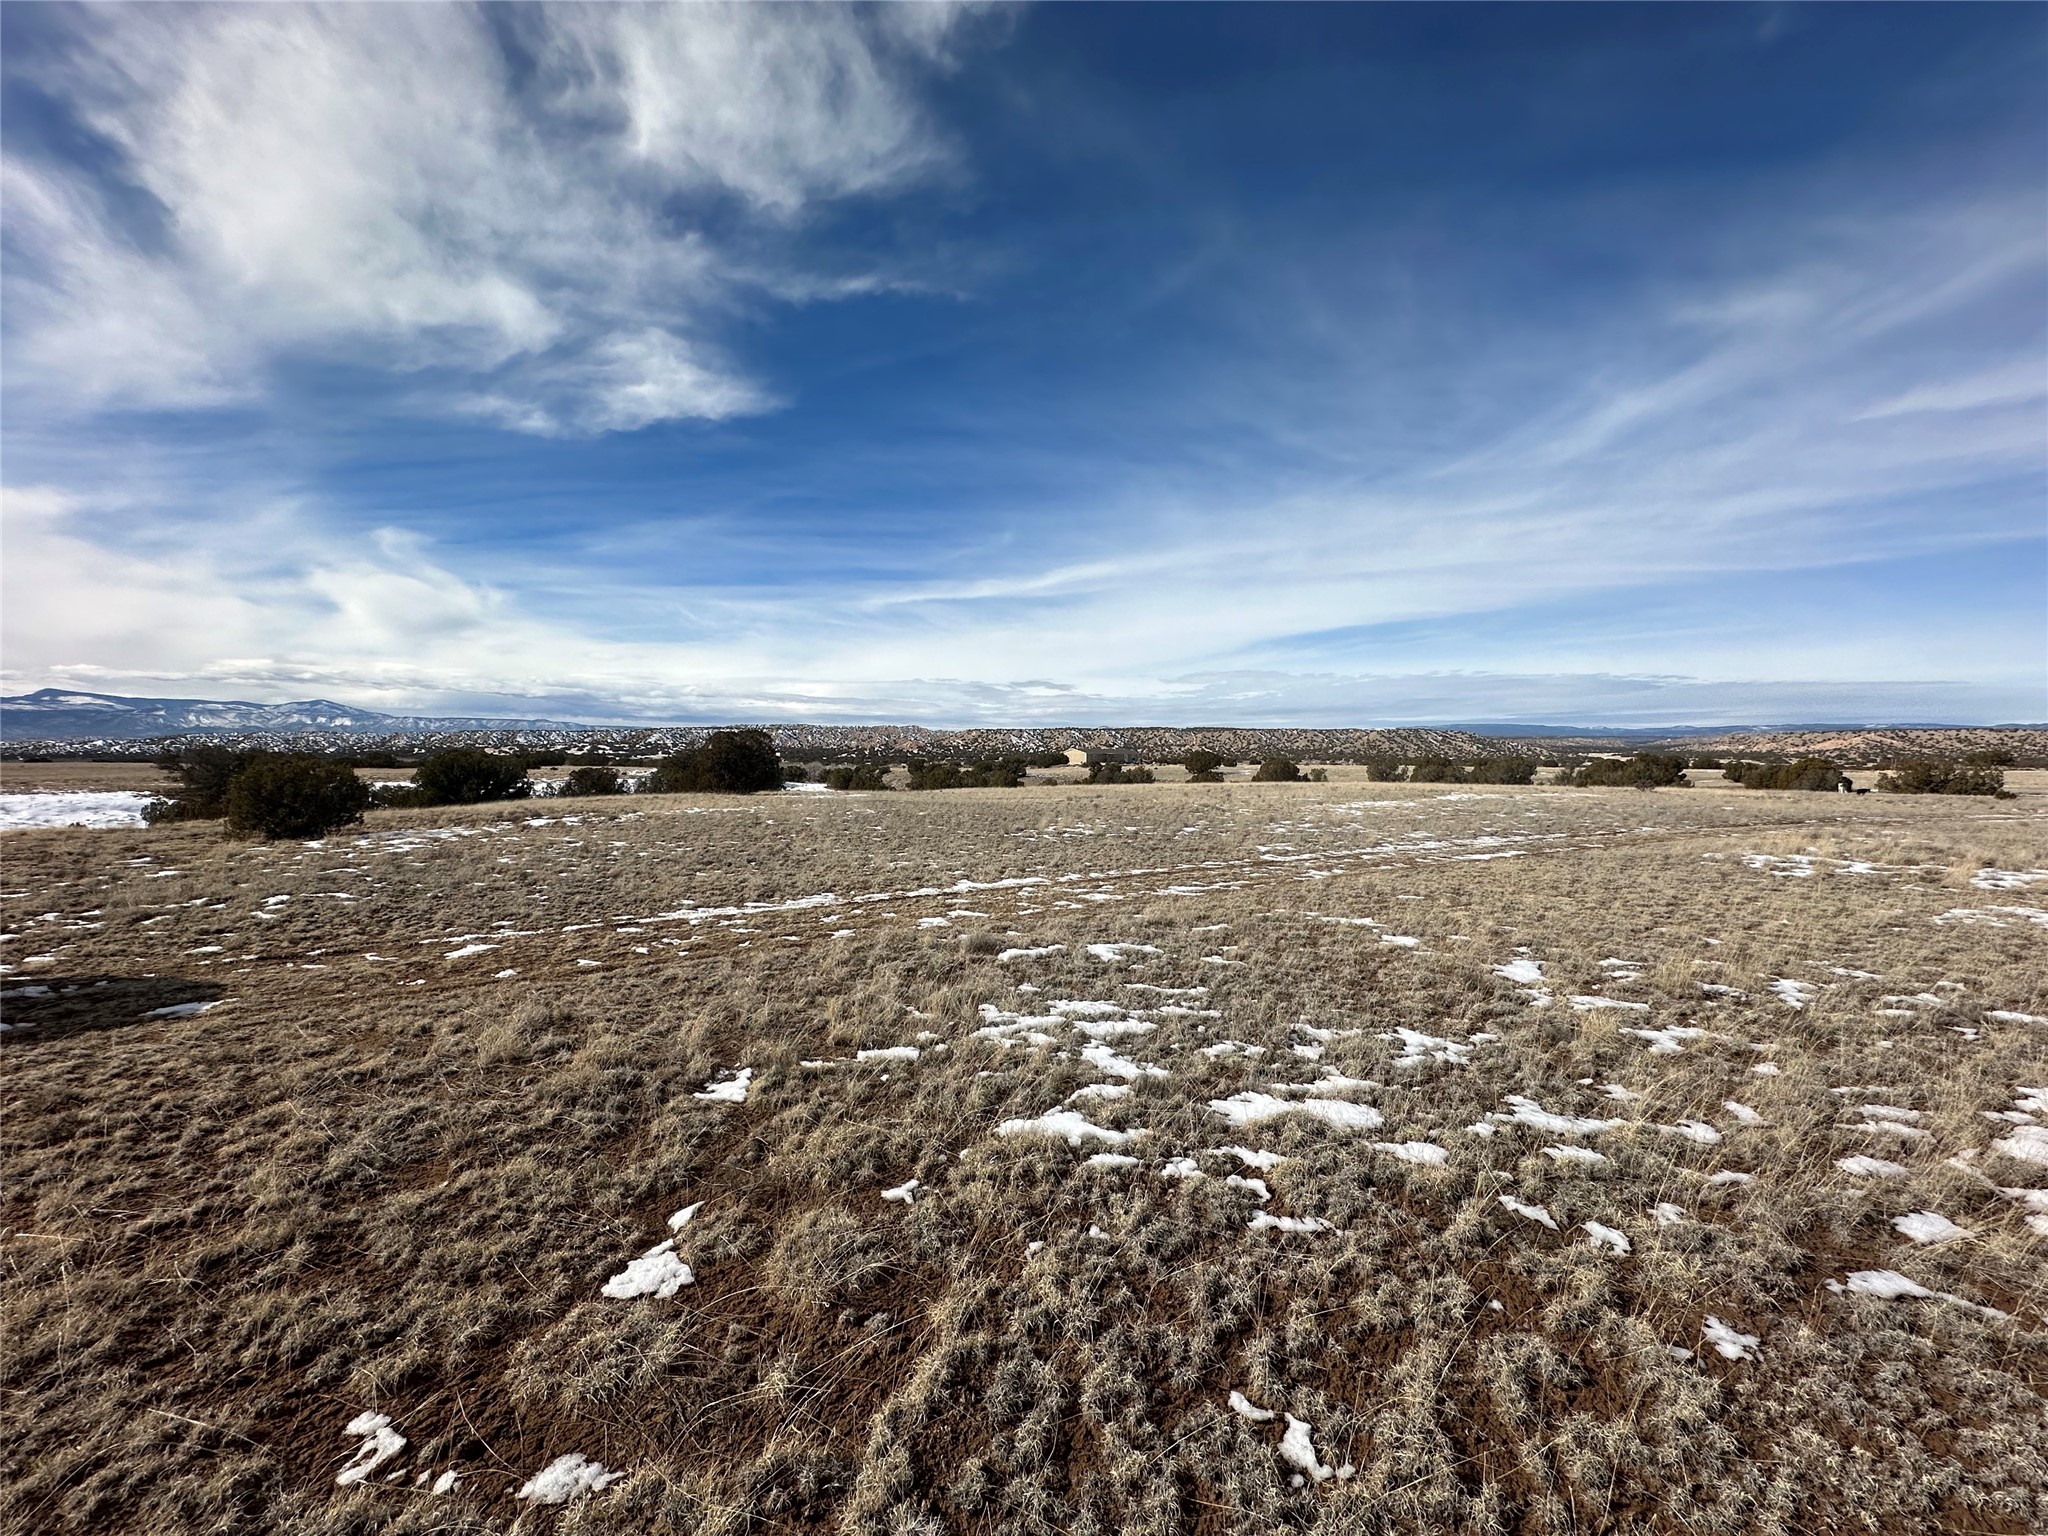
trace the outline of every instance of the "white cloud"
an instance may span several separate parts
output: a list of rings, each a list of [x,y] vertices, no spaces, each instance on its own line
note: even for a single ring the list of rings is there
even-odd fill
[[[722,418],[767,408],[772,396],[719,353],[711,333],[743,292],[792,283],[767,234],[727,251],[693,229],[678,197],[730,197],[782,229],[820,201],[884,192],[943,170],[949,152],[914,100],[916,75],[945,65],[959,12],[939,6],[913,24],[843,8],[739,5],[529,7],[505,14],[509,45],[480,8],[450,5],[134,7],[78,13],[68,48],[36,60],[36,80],[119,153],[118,175],[105,185],[51,164],[8,160],[12,383],[85,405],[206,406],[259,392],[269,365],[302,355],[429,373],[427,396],[531,432],[607,432],[680,417]]]

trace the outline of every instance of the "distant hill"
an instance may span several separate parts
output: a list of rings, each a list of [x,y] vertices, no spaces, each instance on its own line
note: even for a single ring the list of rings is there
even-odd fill
[[[577,729],[563,722],[481,718],[399,716],[355,708],[327,700],[308,700],[277,704],[191,699],[132,697],[47,688],[23,695],[0,698],[0,741],[131,740],[205,732],[291,733],[305,731],[379,734],[472,730]]]

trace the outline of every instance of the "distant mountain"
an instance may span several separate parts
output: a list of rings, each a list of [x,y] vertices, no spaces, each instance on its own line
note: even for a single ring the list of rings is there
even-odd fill
[[[324,699],[274,704],[214,700],[129,697],[46,688],[24,695],[0,698],[0,741],[129,740],[198,732],[287,732],[314,731],[386,735],[401,732],[493,730],[578,729],[563,722],[496,718],[400,716],[355,708]]]

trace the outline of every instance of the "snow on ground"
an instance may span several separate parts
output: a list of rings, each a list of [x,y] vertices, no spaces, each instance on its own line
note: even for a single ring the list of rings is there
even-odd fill
[[[1812,998],[1817,995],[1819,989],[1816,984],[1787,978],[1772,981],[1768,989],[1790,1008],[1803,1009]]]
[[[996,1127],[996,1135],[1007,1137],[1021,1135],[1042,1134],[1060,1137],[1076,1148],[1086,1139],[1100,1140],[1113,1147],[1124,1144],[1133,1139],[1131,1133],[1097,1126],[1075,1111],[1059,1109],[1037,1117],[1008,1119]]]
[[[402,1452],[408,1441],[392,1427],[390,1416],[367,1410],[350,1421],[343,1431],[346,1436],[354,1437],[359,1441],[352,1460],[336,1477],[337,1485],[348,1486],[362,1482],[376,1470]]]
[[[1971,878],[1970,883],[1973,887],[1988,890],[2020,889],[2048,880],[2048,870],[2036,869],[2010,871],[1991,868],[1984,868]]]
[[[1709,1315],[1704,1319],[1702,1333],[1722,1357],[1732,1360],[1753,1359],[1760,1344],[1760,1337],[1741,1333],[1716,1316]]]
[[[1620,1032],[1637,1036],[1649,1042],[1650,1054],[1677,1054],[1683,1050],[1682,1042],[1703,1037],[1708,1033],[1703,1028],[1684,1026],[1672,1026],[1661,1030],[1626,1028]]]
[[[1251,1422],[1269,1422],[1278,1416],[1275,1410],[1261,1408],[1252,1403],[1241,1391],[1233,1390],[1228,1395],[1228,1405],[1232,1412]]]
[[[1543,1109],[1538,1102],[1525,1096],[1510,1094],[1503,1101],[1510,1106],[1509,1112],[1495,1112],[1488,1118],[1505,1123],[1517,1123],[1557,1135],[1582,1135],[1597,1134],[1624,1124],[1624,1120],[1562,1115]]]
[[[1285,1416],[1286,1429],[1278,1450],[1280,1458],[1317,1483],[1351,1478],[1355,1469],[1349,1464],[1334,1468],[1321,1462],[1313,1448],[1311,1425],[1290,1414]]]
[[[1280,1098],[1270,1094],[1246,1091],[1224,1099],[1209,1100],[1209,1108],[1240,1128],[1292,1113],[1318,1118],[1338,1130],[1377,1129],[1383,1122],[1381,1114],[1373,1107],[1332,1099],[1317,1099],[1301,1102]]]
[[[560,1505],[587,1494],[600,1491],[623,1479],[625,1473],[612,1471],[578,1453],[571,1453],[556,1458],[516,1491],[515,1498],[541,1505]]]
[[[1854,1271],[1843,1281],[1828,1280],[1825,1284],[1827,1289],[1838,1294],[1862,1294],[1885,1300],[1912,1299],[1934,1299],[1948,1301],[1995,1320],[2007,1319],[2010,1315],[1998,1309],[1972,1302],[1954,1293],[1931,1290],[1895,1271],[1887,1270]]]
[[[1500,1204],[1507,1210],[1543,1225],[1553,1231],[1558,1231],[1556,1221],[1543,1205],[1526,1203],[1514,1197],[1503,1194],[1497,1197]]]
[[[1855,1175],[1893,1179],[1906,1177],[1909,1171],[1903,1164],[1865,1155],[1856,1155],[1837,1160],[1836,1167]]]
[[[131,791],[56,791],[0,794],[0,830],[75,826],[96,829],[144,827],[143,807],[159,796]]]
[[[1589,1220],[1581,1224],[1583,1229],[1588,1235],[1590,1242],[1595,1246],[1607,1248],[1619,1255],[1628,1255],[1631,1251],[1631,1243],[1625,1234],[1614,1228],[1596,1221]]]
[[[1375,1142],[1371,1144],[1374,1148],[1388,1153],[1404,1161],[1425,1166],[1443,1166],[1447,1164],[1449,1156],[1447,1149],[1430,1142],[1412,1140],[1398,1143],[1388,1142]]]
[[[690,1267],[679,1260],[672,1240],[665,1240],[633,1261],[623,1270],[609,1278],[603,1286],[602,1295],[614,1299],[633,1299],[645,1296],[668,1298],[695,1281]]]
[[[143,1013],[142,1018],[187,1018],[196,1016],[219,1006],[220,1000],[199,1001],[168,1005]]]
[[[881,1191],[881,1199],[885,1202],[900,1202],[907,1206],[913,1204],[916,1193],[920,1186],[920,1181],[915,1178],[911,1178],[903,1184]]]
[[[1891,1224],[1903,1235],[1916,1244],[1924,1244],[1948,1241],[1973,1235],[1970,1230],[1961,1227],[1944,1216],[1932,1211],[1919,1211],[1891,1218]]]
[[[2048,1166],[2048,1128],[2037,1126],[2020,1126],[2008,1136],[1993,1142],[1993,1149],[2015,1159]]]
[[[1649,1012],[1650,1005],[1645,1003],[1614,999],[1596,995],[1574,995],[1569,998],[1571,1009],[1582,1012],[1606,1009],[1613,1009]]]
[[[753,1068],[743,1068],[724,1080],[708,1084],[705,1090],[693,1093],[692,1098],[713,1102],[742,1103],[746,1099],[753,1074]]]
[[[1310,1234],[1336,1230],[1332,1223],[1322,1218],[1297,1218],[1273,1215],[1264,1211],[1259,1211],[1249,1220],[1248,1229],[1253,1232],[1276,1230],[1287,1233]]]
[[[1139,943],[1092,943],[1085,946],[1086,952],[1092,957],[1105,963],[1119,963],[1133,955],[1162,953],[1157,946]]]

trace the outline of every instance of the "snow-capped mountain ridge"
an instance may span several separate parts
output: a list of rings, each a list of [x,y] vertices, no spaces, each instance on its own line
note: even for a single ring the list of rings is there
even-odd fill
[[[574,728],[557,721],[470,717],[403,716],[362,709],[321,698],[270,704],[245,701],[131,697],[47,688],[23,695],[0,698],[0,740],[56,740],[75,738],[144,738],[200,731],[279,731],[310,730],[375,732]]]

